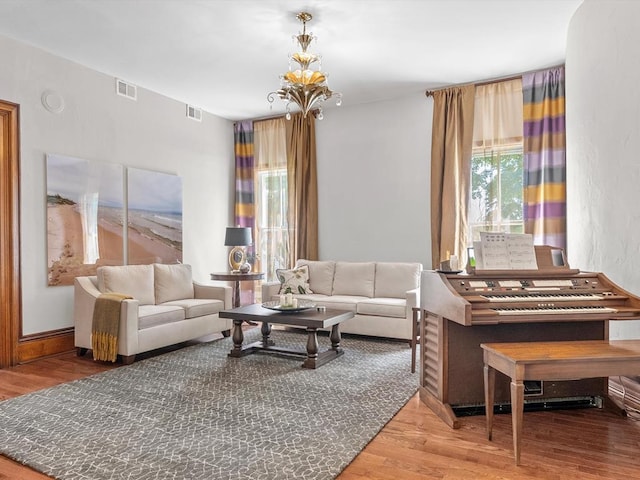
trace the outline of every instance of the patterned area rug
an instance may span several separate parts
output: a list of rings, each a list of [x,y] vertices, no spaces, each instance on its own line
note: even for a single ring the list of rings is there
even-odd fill
[[[133,480],[172,479],[261,479],[331,479],[338,475],[417,390],[418,374],[410,374],[410,350],[406,343],[350,336],[344,336],[342,343],[346,354],[315,370],[301,369],[301,359],[261,353],[239,358],[226,357],[232,346],[231,337],[189,347],[69,383],[0,402],[0,453],[58,479],[129,479]],[[272,337],[280,347],[305,348],[306,334],[274,329]],[[245,332],[245,343],[258,340],[259,328]],[[326,335],[319,335],[321,350],[330,344]]]

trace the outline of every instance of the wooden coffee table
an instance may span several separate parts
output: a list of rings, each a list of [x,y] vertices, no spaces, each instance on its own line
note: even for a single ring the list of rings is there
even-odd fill
[[[219,317],[224,318],[229,318],[233,320],[234,328],[232,337],[234,345],[228,356],[240,357],[260,351],[299,356],[304,357],[303,368],[315,369],[343,354],[343,350],[340,345],[341,338],[339,328],[341,322],[354,316],[353,312],[341,310],[330,309],[320,312],[314,308],[298,312],[281,312],[268,309],[259,304],[254,304],[219,312]],[[306,327],[308,333],[306,347],[306,351],[277,347],[270,337],[272,324]],[[242,329],[242,322],[247,321],[262,322],[261,332],[262,340],[243,346],[244,336]],[[330,339],[331,343],[331,348],[323,352],[319,352],[317,329],[331,327]]]

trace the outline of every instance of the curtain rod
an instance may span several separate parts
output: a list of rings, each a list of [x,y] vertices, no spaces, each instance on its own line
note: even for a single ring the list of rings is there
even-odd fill
[[[255,118],[254,118],[239,120],[234,121],[234,125],[241,122],[248,121],[257,122],[264,121],[285,117],[285,114],[275,114],[277,115],[266,116]]]
[[[494,83],[498,83],[515,80],[515,79],[522,78],[523,75],[534,72],[540,70],[533,70],[506,77],[502,77],[481,81],[482,82],[472,83],[456,84],[444,87],[437,89],[424,91],[427,97],[433,97],[434,92],[447,89],[447,88],[458,87],[464,86],[473,85],[477,87],[486,85]],[[564,66],[564,64],[554,65],[542,70],[547,70]]]
[[[515,80],[515,79],[522,78],[522,75],[517,75],[513,76],[496,79],[483,81],[484,82],[473,83],[457,84],[448,86],[433,90],[427,90],[424,94],[428,97],[433,97],[434,92],[447,89],[449,88],[473,85],[477,87],[494,83],[498,83]]]
[[[287,114],[275,114],[277,115],[265,116],[251,119],[237,120],[233,121],[234,125],[241,122],[245,121],[249,121],[256,122],[272,120],[272,119],[285,118]],[[319,109],[314,109],[310,112],[317,120],[317,117]],[[301,112],[293,112],[292,115],[293,115]]]

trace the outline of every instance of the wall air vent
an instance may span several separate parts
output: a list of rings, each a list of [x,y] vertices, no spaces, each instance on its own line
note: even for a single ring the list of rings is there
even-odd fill
[[[190,105],[186,104],[186,113],[187,117],[193,120],[200,122],[202,121],[202,111],[200,108]]]
[[[119,95],[124,96],[133,100],[137,100],[137,88],[135,85],[131,84],[119,79],[116,79],[116,93]]]

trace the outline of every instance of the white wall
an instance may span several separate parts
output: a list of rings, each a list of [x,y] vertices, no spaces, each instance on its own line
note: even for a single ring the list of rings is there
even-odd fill
[[[184,104],[138,87],[138,102],[116,95],[114,78],[4,37],[0,37],[0,98],[20,105],[21,191],[21,262],[23,317],[23,335],[73,326],[72,309],[73,287],[47,287],[46,199],[45,154],[54,153],[96,161],[115,163],[180,175],[183,181],[183,262],[192,264],[195,280],[208,281],[209,272],[226,269],[227,250],[223,245],[224,230],[231,218],[233,182],[233,131],[232,122],[204,113],[202,124],[186,118]],[[42,92],[48,89],[56,90],[66,102],[65,110],[58,114],[51,113],[42,106],[40,99]]]
[[[569,27],[566,60],[568,251],[570,265],[585,270],[604,272],[616,283],[636,295],[640,295],[640,209],[637,202],[640,188],[640,57],[637,52],[640,41],[640,1],[585,0],[574,16]],[[640,322],[611,322],[610,333],[612,338],[640,338]]]
[[[396,261],[419,262],[426,268],[431,268],[430,221],[430,159],[432,112],[432,100],[422,93],[390,101],[361,105],[324,109],[324,120],[316,122],[317,141],[319,204],[319,259],[358,261]]]

